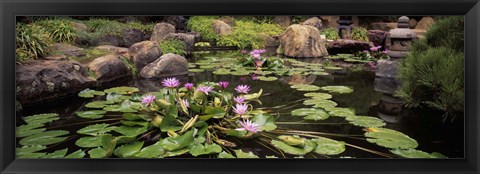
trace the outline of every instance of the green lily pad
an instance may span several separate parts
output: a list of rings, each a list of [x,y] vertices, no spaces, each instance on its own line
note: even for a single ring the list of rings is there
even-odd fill
[[[224,117],[226,113],[224,108],[222,107],[211,107],[207,106],[205,110],[205,114],[208,115],[212,116],[214,118],[222,118]]]
[[[325,76],[330,75],[329,73],[320,71],[317,71],[309,73],[313,75]]]
[[[167,151],[164,155],[163,153],[162,157],[170,157],[177,156],[185,154],[189,151],[189,148],[184,148],[180,149],[172,151]]]
[[[259,76],[258,79],[262,81],[274,81],[278,79],[278,78],[271,76],[272,77]]]
[[[189,144],[193,142],[194,139],[193,134],[193,130],[191,130],[181,135],[180,135],[176,137],[170,137],[160,140],[160,144],[162,144],[162,147],[167,150],[169,151],[173,151],[181,149],[188,146]],[[188,152],[188,149],[187,150]]]
[[[305,143],[303,147],[293,146],[289,145],[283,141],[273,140],[271,142],[272,145],[286,153],[294,155],[304,155],[314,150],[316,146],[316,144],[314,141],[306,140],[305,139]]]
[[[112,102],[106,101],[92,101],[94,102],[90,102],[85,105],[85,107],[89,108],[102,109],[108,105],[113,103]]]
[[[301,85],[294,85],[290,87],[296,89],[298,90],[301,91],[316,91],[320,89],[320,87],[313,85],[299,84]]]
[[[337,103],[333,101],[329,100],[310,99],[308,100],[306,100],[302,103],[305,105],[315,105],[312,107],[317,108],[332,108],[337,106]]]
[[[268,131],[275,130],[277,127],[275,123],[275,120],[273,116],[266,114],[257,114],[252,118],[252,122],[259,126],[259,129],[263,131]]]
[[[81,118],[91,119],[95,119],[102,118],[106,112],[107,111],[101,110],[88,110],[90,111],[76,112],[75,113],[76,115]]]
[[[123,113],[122,115],[122,119],[123,118],[130,121],[141,120],[149,121],[147,120],[149,120],[148,115],[144,114],[130,113]]]
[[[112,103],[117,103],[124,102],[124,101],[129,99],[131,97],[122,95],[115,93],[108,93],[107,97],[106,95],[106,100],[111,103],[114,104]]]
[[[137,92],[139,92],[139,89],[134,87],[123,86],[121,87],[116,87],[104,90],[105,93],[114,93],[122,95],[125,94],[131,94]]]
[[[343,70],[343,68],[339,67],[328,66],[328,67],[323,68],[326,70],[333,70],[334,71]]]
[[[348,108],[340,108],[334,107],[336,108],[325,108],[325,109],[329,114],[329,115],[333,116],[342,117],[346,117],[355,116],[355,112],[354,109]]]
[[[189,68],[189,72],[200,73],[198,72],[203,72],[206,70],[202,69],[191,68],[190,70]]]
[[[19,156],[24,155],[22,154],[32,153],[47,149],[47,147],[43,145],[31,145],[27,146],[23,146],[20,148],[16,148],[16,155]]]
[[[218,145],[214,143],[212,144],[204,144],[206,145],[198,144],[193,146],[189,148],[189,153],[196,157],[196,156],[210,154],[216,153],[220,153],[222,150],[221,146]]]
[[[45,153],[27,153],[17,156],[17,158],[25,159],[25,158],[29,159],[38,158],[42,158],[47,154]]]
[[[367,141],[378,145],[383,147],[395,149],[395,148],[406,149],[413,149],[417,147],[418,145],[417,141],[402,133],[394,130],[383,128],[368,128],[369,132],[367,132],[364,134],[367,138]]]
[[[353,88],[352,87],[344,86],[323,86],[325,87],[321,87],[321,89],[332,93],[337,93],[342,94],[351,93],[353,92]]]
[[[78,96],[84,98],[92,98],[96,95],[98,96],[102,96],[106,94],[102,91],[100,91],[92,90],[88,88],[83,90],[78,93]]]
[[[90,125],[78,130],[77,133],[82,134],[88,135],[95,136],[102,134],[104,134],[113,130],[117,127],[113,126],[110,126],[109,124],[104,123],[100,124]]]
[[[402,157],[409,158],[446,158],[442,155],[437,155],[440,153],[435,153],[430,154],[426,152],[414,149],[393,149],[389,151],[392,152],[394,154],[398,155]]]
[[[247,152],[244,152],[240,149],[236,150],[234,150],[235,154],[236,154],[237,158],[259,158],[259,157],[251,152],[245,153]]]
[[[290,112],[294,116],[304,116],[302,117],[306,120],[324,120],[328,118],[329,118],[329,114],[324,111],[324,110],[312,108],[299,108],[301,109],[296,109]]]
[[[40,114],[24,117],[23,119],[26,123],[31,124],[42,124],[54,121],[59,119],[59,115],[56,113],[47,113],[45,114]]]
[[[183,126],[178,120],[171,116],[167,115],[162,120],[159,127],[162,132],[175,131],[181,130]]]
[[[210,70],[216,67],[213,65],[202,65],[198,68],[203,69],[205,69]]]
[[[99,135],[101,136],[84,137],[81,138],[76,141],[75,144],[76,145],[80,147],[86,148],[99,147],[102,145],[102,140],[103,136]]]
[[[345,143],[343,142],[330,139],[326,138],[318,138],[311,140],[314,141],[317,145],[314,151],[316,153],[324,155],[336,155],[344,152],[345,150]]]
[[[114,129],[114,131],[126,136],[133,137],[137,136],[147,131],[147,127],[143,126],[142,127],[134,126],[136,127],[128,126],[119,126]]]
[[[250,71],[243,70],[245,71],[235,71],[231,72],[231,75],[238,76],[245,76],[250,74]]]
[[[226,75],[231,73],[231,71],[227,69],[222,68],[217,70],[216,70],[212,72],[213,74],[220,75]]]
[[[188,68],[195,68],[197,65],[193,63],[188,63]]]
[[[134,156],[137,153],[141,150],[144,143],[143,141],[139,142],[134,142],[130,144],[123,145],[115,149],[114,154],[115,155],[122,158],[126,158]]]
[[[51,130],[53,131],[49,131],[43,132],[28,136],[20,140],[19,143],[20,144],[25,146],[30,145],[49,145],[61,142],[66,140],[69,137],[61,137],[59,136],[68,135],[69,133],[69,131],[63,130]]]
[[[162,145],[158,142],[154,144],[149,146],[145,147],[138,152],[135,156],[137,157],[144,158],[157,158],[164,154],[165,152],[165,151],[162,147]]]
[[[103,108],[105,111],[116,112],[132,113],[135,112],[141,108],[141,104],[134,102],[129,101],[131,100],[124,100],[121,104],[111,105],[109,105]]]
[[[84,151],[82,150],[78,150],[64,157],[67,158],[72,159],[74,158],[79,159],[77,158],[82,158],[86,155]]]
[[[378,118],[374,117],[364,116],[348,116],[350,117],[346,117],[346,120],[350,122],[351,124],[362,127],[371,128],[378,127],[382,127],[386,125],[386,123],[382,120]]]
[[[16,137],[22,138],[20,137],[25,137],[36,134],[46,131],[46,128],[36,128],[38,129],[24,130],[19,130],[17,129],[16,133]]]
[[[61,158],[65,157],[66,153],[68,152],[68,148],[66,148],[64,149],[55,151],[51,153],[49,153],[42,158]]]
[[[108,151],[107,151],[104,149],[100,147],[98,147],[96,148],[89,151],[88,152],[89,156],[90,154],[90,158],[104,158],[108,156]]]
[[[219,153],[217,157],[220,158],[236,158],[236,157],[230,154],[225,152],[226,151],[221,151],[223,152]]]
[[[314,99],[324,100],[331,99],[332,97],[332,95],[327,93],[313,92],[309,93],[305,93],[304,96],[307,97],[312,97]]]

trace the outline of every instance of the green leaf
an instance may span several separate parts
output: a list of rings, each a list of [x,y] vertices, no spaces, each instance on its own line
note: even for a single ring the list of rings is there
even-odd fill
[[[226,75],[231,73],[231,71],[227,69],[221,68],[222,69],[218,69],[212,72],[213,74],[220,75]]]
[[[326,111],[328,111],[329,115],[334,116],[340,117],[344,117],[355,116],[355,112],[354,109],[346,108],[325,108]]]
[[[87,153],[90,155],[90,158],[103,158],[107,157],[108,153],[107,151],[100,147],[98,147],[96,148],[91,150]]]
[[[275,120],[273,116],[266,114],[257,114],[253,116],[252,121],[254,123],[259,126],[260,130],[264,131],[268,131],[275,130],[277,127],[275,123]]]
[[[125,113],[121,115],[123,116],[122,117],[127,120],[132,121],[139,120],[143,120],[148,121],[149,119],[148,120],[148,115],[144,114],[130,113]]]
[[[445,157],[442,155],[440,157],[438,154],[440,153],[436,152],[435,152],[431,154],[430,154],[426,152],[414,149],[393,149],[389,151],[392,152],[394,154],[398,155],[402,157],[409,158],[443,158]]]
[[[237,158],[259,158],[259,157],[251,152],[245,153],[247,152],[244,152],[240,149],[236,150],[234,150],[235,154],[236,154]]]
[[[25,153],[21,155],[16,158],[24,158],[22,159],[29,158],[41,158],[45,156],[47,154],[45,153]]]
[[[88,103],[84,106],[88,108],[102,109],[108,105],[113,103],[112,102],[106,101],[94,101],[89,103]]]
[[[121,120],[120,122],[125,125],[128,126],[136,126],[147,127],[149,123],[150,122],[145,121],[141,120],[143,121],[135,121]]]
[[[244,95],[245,99],[248,100],[252,100],[257,99],[262,95],[263,91],[263,89],[260,89],[260,91],[256,93],[248,94]]]
[[[111,103],[119,103],[124,101],[125,100],[131,99],[130,98],[130,97],[122,95],[115,93],[108,93],[107,97],[106,98],[107,101]]]
[[[323,86],[325,87],[321,87],[321,89],[327,91],[331,93],[337,93],[342,94],[351,93],[353,92],[353,88],[352,87],[344,86]]]
[[[135,92],[139,92],[139,89],[134,87],[131,87],[123,86],[121,87],[116,87],[104,90],[105,93],[115,93],[123,95],[124,94],[131,94]]]
[[[144,143],[143,141],[141,142],[135,142],[130,144],[124,145],[121,146],[115,149],[114,154],[115,155],[119,157],[125,158],[130,157],[131,157],[137,153],[141,150]]]
[[[20,132],[31,130],[42,127],[45,125],[40,123],[35,123],[33,124],[27,124],[19,126],[16,129],[17,133]]]
[[[272,76],[268,77],[263,76],[259,76],[258,79],[262,81],[274,81],[278,79],[278,78]]]
[[[202,72],[206,71],[203,69],[189,68],[189,70],[188,68],[189,72],[194,72],[195,73]]]
[[[311,140],[314,141],[317,145],[314,151],[316,153],[324,155],[336,155],[341,153],[345,151],[345,143],[343,142],[330,139],[326,138],[319,138]]]
[[[250,138],[252,134],[248,134],[248,132],[246,131],[240,131],[232,129],[233,130],[228,130],[226,133],[227,136],[231,136],[240,138],[244,139],[246,138]]]
[[[101,135],[97,136],[91,137],[83,137],[78,139],[74,144],[80,147],[87,148],[98,147],[102,145],[102,140],[103,136]]]
[[[217,157],[220,158],[236,158],[236,157],[230,154],[225,152],[226,151],[221,151],[223,152],[219,153]]]
[[[364,134],[367,138],[367,141],[378,145],[383,147],[395,149],[395,148],[406,149],[413,149],[417,147],[418,145],[417,141],[402,133],[394,130],[383,128],[368,128],[369,132],[367,132]]]
[[[16,148],[16,155],[19,156],[24,154],[36,152],[47,149],[47,147],[43,145],[31,145],[29,146],[23,146],[20,148]]]
[[[271,143],[272,145],[288,154],[297,155],[304,155],[312,151],[316,148],[316,144],[314,141],[306,140],[305,139],[305,143],[303,147],[292,146],[282,141],[272,140]]]
[[[189,148],[182,148],[184,149],[180,149],[172,151],[167,151],[164,155],[163,153],[162,157],[169,157],[182,155],[188,152]]]
[[[90,125],[81,129],[77,131],[77,133],[82,134],[88,135],[95,136],[102,134],[104,134],[113,130],[117,127],[113,126],[108,125],[110,124],[103,123],[101,124]]]
[[[101,96],[105,95],[105,93],[101,91],[92,90],[88,88],[86,89],[85,89],[79,92],[78,96],[80,97],[87,98],[93,98],[95,94],[96,95]]]
[[[24,117],[23,119],[26,123],[31,124],[42,124],[54,121],[59,119],[59,115],[55,113],[48,113],[46,114],[40,114]]]
[[[193,145],[193,146],[189,148],[189,153],[196,157],[196,156],[210,154],[216,153],[220,153],[222,150],[221,146],[218,145],[214,143],[212,144],[207,144],[203,145],[201,144]]]
[[[312,107],[317,108],[332,108],[337,106],[337,103],[333,101],[329,100],[310,99],[309,100],[305,100],[303,104],[306,105],[315,105]]]
[[[175,131],[181,130],[183,126],[178,120],[171,116],[165,116],[162,121],[160,125],[160,129],[162,132]]]
[[[116,128],[115,127],[114,131],[119,133],[123,135],[132,137],[133,136],[137,136],[147,131],[147,127],[145,126],[140,127],[136,126],[137,127],[127,126],[121,126]]]
[[[79,117],[89,119],[96,119],[101,118],[104,116],[102,115],[106,113],[106,111],[102,110],[88,110],[90,111],[76,112],[74,113]]]
[[[40,128],[38,129],[34,129],[21,131],[20,132],[17,128],[16,137],[22,138],[20,137],[25,137],[36,134],[46,131],[46,128]]]
[[[129,100],[124,100],[120,105],[116,104],[117,105],[109,105],[103,108],[104,110],[112,112],[137,112],[141,107],[142,106],[138,103],[132,102]]]
[[[181,149],[188,146],[189,144],[193,142],[194,139],[193,134],[193,130],[190,130],[182,135],[175,137],[170,137],[160,140],[160,144],[162,144],[162,147],[167,150],[169,151],[173,151]],[[188,149],[187,150],[188,152]]]
[[[357,126],[369,128],[370,127],[382,127],[386,125],[386,123],[382,120],[378,118],[374,117],[364,116],[348,116],[350,117],[346,117],[346,120],[350,122],[352,124]]]
[[[135,155],[136,157],[145,158],[157,158],[164,154],[165,152],[165,151],[162,146],[163,145],[158,142],[154,144],[146,147],[142,149]]]
[[[53,131],[48,131],[35,134],[24,138],[19,141],[19,144],[26,146],[27,145],[48,145],[58,143],[66,140],[69,137],[58,137],[61,136],[69,134],[69,131],[61,130],[51,130]]]
[[[294,116],[304,116],[304,119],[309,120],[324,120],[328,118],[329,118],[329,114],[324,111],[324,110],[312,108],[299,108],[301,109],[296,109],[290,112]]]
[[[300,84],[298,85],[294,85],[290,87],[296,89],[298,90],[301,91],[316,91],[320,89],[320,87],[314,85]]]
[[[224,117],[226,113],[223,107],[213,107],[207,106],[205,110],[205,113],[208,117],[210,115],[214,118],[222,118]]]
[[[80,150],[78,150],[64,157],[67,158],[71,158],[69,159],[78,158],[82,158],[86,155],[84,151]]]
[[[42,158],[61,158],[65,157],[66,153],[68,152],[68,148],[65,148],[65,149],[54,151],[56,152],[49,153],[45,156]]]
[[[314,99],[323,100],[327,100],[332,98],[332,95],[327,93],[313,92],[309,93],[305,93],[304,96],[307,97],[312,97]]]

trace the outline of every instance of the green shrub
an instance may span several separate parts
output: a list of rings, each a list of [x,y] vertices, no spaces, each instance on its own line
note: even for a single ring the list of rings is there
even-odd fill
[[[38,58],[49,54],[51,50],[50,47],[53,43],[47,32],[45,32],[43,28],[35,25],[28,25],[20,23],[17,23],[16,28],[16,62],[21,63],[33,59],[38,59]]]
[[[121,55],[120,59],[127,67],[131,72],[132,76],[135,77],[137,76],[139,72],[136,66],[131,62],[130,61],[128,57],[122,56]]]
[[[55,42],[63,42],[70,43],[74,41],[77,36],[76,30],[75,29],[70,20],[59,18],[56,18],[52,19],[47,19],[35,21],[33,24],[42,27],[49,35],[51,39]]]
[[[219,17],[211,16],[192,16],[187,22],[187,27],[191,30],[200,33],[202,37],[208,41],[216,41],[218,38],[219,40],[219,35],[216,34],[212,26],[213,21]]]
[[[113,20],[102,18],[93,18],[85,22],[86,26],[87,24],[88,31],[78,33],[79,40],[86,42],[81,44],[92,45],[90,46],[98,45],[100,41],[104,38],[109,36],[118,37],[123,37],[124,29],[136,29],[140,30],[144,33],[151,33],[154,27],[155,23],[149,23],[143,24],[139,22],[135,22],[123,23]]]
[[[403,82],[396,94],[405,101],[407,107],[420,107],[425,106],[446,112],[444,119],[449,117],[453,120],[457,112],[464,112],[464,77],[463,28],[463,17],[448,17],[438,21],[427,31],[425,38],[413,43],[411,47],[411,51],[402,64],[400,70],[400,78]]]
[[[251,21],[237,21],[235,25],[231,34],[224,36],[220,37],[217,43],[218,45],[227,46],[236,46],[241,49],[246,48],[252,48],[254,49],[266,47],[265,38],[269,36],[273,36],[281,34],[283,30],[279,25],[267,23],[258,23]]]
[[[331,28],[327,28],[325,29],[320,32],[321,34],[326,36],[326,39],[331,40],[335,40],[339,39],[339,37],[338,32],[336,28],[330,27]]]
[[[368,37],[368,33],[367,29],[366,29],[362,27],[353,27],[351,33],[351,38],[355,40],[363,41],[367,41],[368,43],[369,39]]]
[[[186,49],[184,44],[182,41],[174,39],[170,39],[172,40],[165,40],[160,43],[159,46],[164,54],[171,53],[184,56],[185,54],[186,56]]]

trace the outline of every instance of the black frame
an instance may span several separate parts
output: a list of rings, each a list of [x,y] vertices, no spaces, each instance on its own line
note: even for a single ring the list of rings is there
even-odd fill
[[[111,173],[115,172],[126,173],[280,173],[396,173],[466,173],[471,174],[480,172],[479,149],[479,90],[480,75],[478,71],[480,54],[479,48],[480,44],[480,5],[479,0],[364,0],[302,0],[225,0],[205,0],[201,2],[193,0],[162,0],[158,1],[148,0],[43,0],[0,0],[1,19],[0,24],[1,52],[0,70],[0,173]],[[15,159],[15,43],[15,17],[24,15],[63,15],[67,16],[84,15],[218,15],[465,15],[465,86],[466,90],[465,127],[465,159],[439,159],[435,160],[405,159],[327,159],[323,160],[301,159],[159,159],[152,160],[146,159],[76,159],[72,160],[60,159]]]

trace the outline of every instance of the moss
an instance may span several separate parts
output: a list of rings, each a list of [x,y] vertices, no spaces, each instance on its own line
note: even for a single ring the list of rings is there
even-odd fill
[[[355,40],[363,41],[367,41],[368,43],[369,39],[368,37],[368,33],[367,29],[366,29],[362,27],[354,27],[351,32],[351,38]]]
[[[320,32],[323,35],[325,35],[326,39],[331,40],[335,40],[339,39],[339,37],[338,32],[336,28],[330,27],[331,28],[327,28]]]
[[[182,41],[175,39],[171,39],[169,40],[165,40],[160,43],[159,46],[164,54],[169,53],[171,53],[184,56],[186,55],[186,50],[185,45]]]
[[[67,57],[68,59],[80,62],[81,63],[86,63],[90,62],[96,58],[104,56],[112,53],[112,51],[104,50],[102,49],[90,48],[84,50],[85,55],[80,57],[70,56]]]
[[[241,49],[246,48],[262,48],[266,46],[265,38],[269,36],[275,36],[280,34],[284,31],[279,25],[267,23],[259,23],[252,21],[237,21],[233,28],[233,32],[229,35],[221,37],[220,38],[217,43],[217,45],[226,46],[236,46]]]

